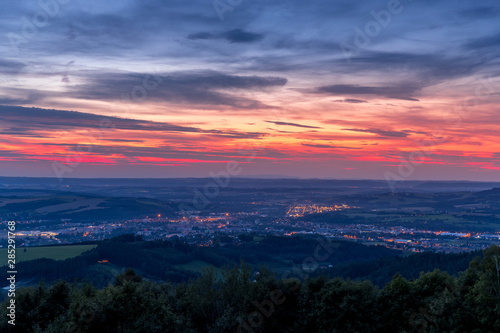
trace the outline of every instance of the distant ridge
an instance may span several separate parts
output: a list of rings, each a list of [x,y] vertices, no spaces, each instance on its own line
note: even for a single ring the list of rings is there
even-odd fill
[[[213,179],[208,177],[202,178],[62,178],[62,179],[46,177],[0,177],[0,189],[36,189],[74,191],[79,187],[89,188],[98,187],[134,187],[199,188],[214,181]],[[383,180],[359,179],[315,179],[293,178],[261,178],[251,176],[231,178],[227,186],[228,188],[314,188],[349,189],[360,191],[392,192],[387,181]],[[412,180],[408,181],[395,182],[394,187],[396,192],[449,192],[453,191],[478,192],[500,188],[500,182],[462,181],[418,181]]]

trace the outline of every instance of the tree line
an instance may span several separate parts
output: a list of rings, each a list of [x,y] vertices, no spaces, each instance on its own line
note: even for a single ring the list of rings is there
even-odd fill
[[[417,279],[407,279],[398,274],[381,289],[371,282],[321,276],[300,280],[292,278],[280,279],[272,272],[262,267],[257,272],[245,263],[224,268],[220,277],[214,269],[207,269],[200,277],[182,283],[147,281],[130,268],[117,275],[115,282],[101,289],[87,282],[69,283],[62,280],[52,284],[18,289],[16,297],[16,327],[7,324],[7,300],[0,305],[0,332],[131,332],[203,332],[212,333],[235,332],[451,332],[500,332],[500,247],[491,247],[483,252],[482,257],[472,260],[466,270],[456,277],[439,270],[421,274]]]

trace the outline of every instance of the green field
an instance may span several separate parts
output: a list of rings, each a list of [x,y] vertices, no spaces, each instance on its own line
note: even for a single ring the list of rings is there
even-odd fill
[[[175,265],[176,268],[179,269],[187,270],[193,272],[202,274],[204,271],[211,267],[215,268],[215,276],[217,280],[221,280],[223,277],[222,273],[220,268],[216,267],[215,267],[209,263],[201,260],[194,260],[185,264]]]
[[[204,269],[208,269],[212,265],[204,261],[199,260],[195,260],[185,264],[175,265],[176,268],[187,270],[198,273],[202,273]]]
[[[78,256],[84,252],[94,248],[98,245],[64,245],[62,246],[34,247],[24,247],[16,249],[16,263],[26,261],[42,258],[49,258],[57,260],[62,260]],[[0,258],[1,256],[0,266],[7,265],[7,249],[3,247],[0,251]]]

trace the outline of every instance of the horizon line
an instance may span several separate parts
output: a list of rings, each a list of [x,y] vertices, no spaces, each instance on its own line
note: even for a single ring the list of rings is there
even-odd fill
[[[386,179],[356,178],[320,178],[296,177],[280,175],[273,176],[263,175],[251,175],[247,176],[234,176],[230,179],[248,179],[271,180],[317,180],[340,181],[370,181],[387,182]],[[213,179],[210,176],[200,177],[191,176],[193,177],[64,177],[64,180],[101,180],[105,179],[114,180],[157,180],[180,179]],[[500,183],[498,180],[471,180],[461,179],[447,180],[425,179],[406,179],[402,180],[397,180],[396,183],[415,182],[458,182],[481,183]],[[57,177],[41,176],[0,176],[0,179],[11,178],[36,179],[52,179],[56,180],[60,178]]]

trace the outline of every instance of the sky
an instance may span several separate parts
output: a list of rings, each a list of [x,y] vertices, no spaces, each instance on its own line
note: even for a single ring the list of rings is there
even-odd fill
[[[498,1],[422,0],[347,1],[251,0],[109,0],[31,0],[3,3],[0,26],[0,176],[85,177],[207,177],[232,172],[231,176],[410,180],[417,179],[500,181],[500,5]]]

